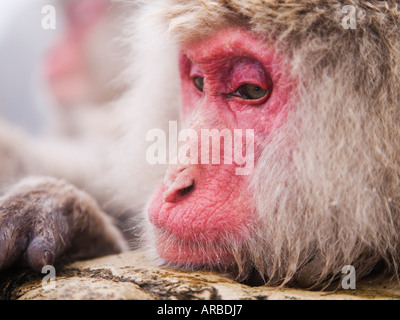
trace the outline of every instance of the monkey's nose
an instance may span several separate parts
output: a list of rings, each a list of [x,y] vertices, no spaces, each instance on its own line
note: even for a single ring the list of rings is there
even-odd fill
[[[191,183],[189,186],[178,189],[174,188],[171,188],[166,191],[163,196],[164,196],[164,200],[167,202],[177,202],[179,197],[180,198],[190,194],[194,189],[194,181],[193,179]]]
[[[195,185],[194,170],[191,168],[181,168],[177,170],[176,169],[168,170],[166,178],[164,182],[168,189],[163,194],[164,201],[169,202],[175,202],[179,201],[178,199],[188,195],[194,190]]]

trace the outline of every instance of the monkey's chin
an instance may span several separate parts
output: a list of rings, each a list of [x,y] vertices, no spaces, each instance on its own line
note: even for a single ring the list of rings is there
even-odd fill
[[[179,240],[170,235],[166,234],[164,231],[156,230],[156,243],[159,256],[165,261],[167,265],[191,269],[198,269],[202,268],[209,269],[220,269],[221,267],[226,268],[226,266],[230,266],[235,264],[235,260],[233,255],[226,247],[226,246],[214,244],[213,245],[194,242],[188,242]]]

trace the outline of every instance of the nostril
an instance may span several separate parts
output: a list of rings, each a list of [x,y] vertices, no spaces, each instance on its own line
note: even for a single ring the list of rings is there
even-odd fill
[[[168,178],[164,183],[164,188],[163,197],[165,202],[169,202],[171,203],[183,200],[194,191],[196,178],[198,175],[198,170],[196,166],[192,166],[184,169],[178,168],[172,168],[169,173],[167,173]]]
[[[182,197],[187,195],[191,193],[194,189],[195,182],[193,181],[195,180],[193,180],[191,185],[187,187],[183,188],[179,190],[178,191],[178,195]]]
[[[181,200],[186,196],[193,192],[195,184],[194,180],[190,180],[187,184],[180,184],[180,188],[177,186],[172,186],[167,190],[164,192],[163,196],[165,201],[168,202],[176,202]]]

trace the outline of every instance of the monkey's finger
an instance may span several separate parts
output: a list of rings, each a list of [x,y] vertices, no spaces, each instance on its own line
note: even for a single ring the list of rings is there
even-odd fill
[[[28,237],[25,235],[18,236],[12,235],[10,230],[3,232],[0,230],[1,237],[0,238],[0,270],[6,269],[13,265],[23,254],[26,248],[28,241]]]
[[[41,236],[36,236],[30,244],[27,250],[27,261],[30,267],[37,272],[41,272],[43,267],[47,265],[53,265],[55,257],[55,247],[53,241]]]

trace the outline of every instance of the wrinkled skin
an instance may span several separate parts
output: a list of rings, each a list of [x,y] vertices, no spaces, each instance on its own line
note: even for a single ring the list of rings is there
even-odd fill
[[[183,98],[182,113],[192,129],[198,132],[204,128],[224,130],[247,129],[254,129],[255,143],[255,163],[265,140],[269,135],[284,119],[286,102],[290,91],[280,83],[290,79],[281,79],[283,73],[271,47],[267,43],[256,38],[249,32],[242,29],[228,28],[199,43],[190,44],[182,50],[180,62],[182,94]],[[250,236],[251,231],[256,222],[253,212],[252,191],[249,185],[249,175],[236,175],[237,163],[225,164],[223,160],[223,151],[221,146],[221,165],[201,164],[193,164],[185,166],[170,166],[165,181],[155,195],[149,210],[150,220],[155,227],[158,253],[168,262],[176,265],[196,267],[204,265],[211,266],[234,264],[234,256],[227,250],[231,243],[239,243]],[[257,86],[258,91],[252,92],[247,85]],[[203,151],[200,143],[198,155]]]

